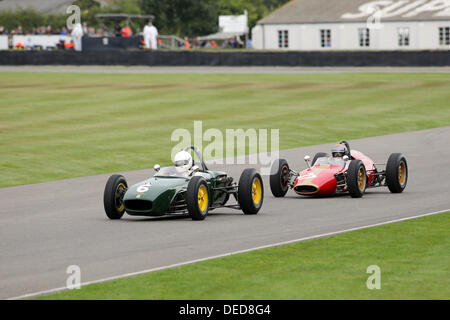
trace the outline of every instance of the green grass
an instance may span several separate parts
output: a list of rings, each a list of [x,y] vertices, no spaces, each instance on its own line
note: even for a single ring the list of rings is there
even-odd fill
[[[321,143],[437,127],[450,125],[450,76],[445,74],[350,74],[328,75],[172,75],[29,73],[0,73],[0,146],[2,153],[0,159],[1,187],[48,181],[59,179],[152,167],[154,163],[167,164],[174,144],[170,140],[172,131],[177,128],[193,129],[193,120],[203,120],[203,129],[280,128],[280,149],[290,148]]]
[[[448,232],[450,225],[450,213],[434,216],[342,234],[338,236],[256,251],[203,262],[135,277],[86,286],[79,290],[67,291],[39,299],[268,299],[272,300],[283,299],[450,299],[450,238]],[[366,273],[367,266],[378,265],[381,270],[381,290],[368,290],[366,286],[367,279],[370,275]]]

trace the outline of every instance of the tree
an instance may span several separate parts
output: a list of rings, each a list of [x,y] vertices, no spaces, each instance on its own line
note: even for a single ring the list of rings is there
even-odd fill
[[[155,15],[155,23],[159,28],[162,33],[175,34],[181,36],[195,36],[209,34],[218,31],[218,15],[238,15],[243,14],[244,10],[247,10],[249,15],[249,27],[252,28],[256,22],[289,0],[167,0],[163,1],[159,0],[140,0],[140,6],[143,13],[151,14]]]
[[[122,13],[133,14],[141,14],[142,12],[140,2],[139,0],[118,0],[114,2],[114,6],[115,6],[117,11]]]
[[[218,15],[241,15],[246,9],[248,12],[250,29],[261,19],[289,0],[117,0],[107,7],[102,8],[96,0],[77,0],[72,3],[80,7],[82,21],[93,27],[99,27],[99,22],[94,16],[99,13],[118,13],[141,14],[151,14],[155,16],[155,24],[162,34],[172,34],[191,37],[210,34],[218,31]],[[13,11],[0,11],[0,25],[12,29],[21,25],[25,30],[45,25],[51,25],[55,28],[64,26],[67,15],[46,15],[31,9],[20,9]],[[104,21],[111,27],[118,21]],[[136,25],[142,27],[143,21],[135,21]],[[125,22],[120,20],[119,24]]]
[[[217,0],[167,0],[163,1],[159,0],[141,0],[140,5],[143,13],[147,14],[151,14],[155,16],[155,23],[159,28],[161,33],[174,34],[180,36],[195,36],[207,34],[217,31],[218,27],[217,22],[218,13]]]
[[[291,0],[262,0],[265,7],[267,8],[268,12],[271,12],[285,4]]]
[[[51,25],[54,28],[64,27],[67,18],[63,15],[58,15],[54,14],[48,15],[43,14],[31,8],[19,8],[15,10],[5,10],[0,12],[0,26],[3,26],[10,30],[16,29],[17,27],[21,26],[25,32],[26,32],[38,27]]]

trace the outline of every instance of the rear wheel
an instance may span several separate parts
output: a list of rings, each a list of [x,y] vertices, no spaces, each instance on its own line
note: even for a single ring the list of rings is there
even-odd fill
[[[312,166],[314,166],[316,162],[319,158],[325,157],[329,157],[330,156],[326,153],[321,152],[317,153],[314,157],[312,162]]]
[[[239,181],[238,190],[238,198],[240,206],[245,215],[253,215],[258,213],[262,206],[264,197],[264,191],[263,182],[261,177],[259,173],[254,169],[246,169],[242,174]]]
[[[186,194],[186,198],[187,208],[192,220],[200,221],[205,219],[208,213],[210,200],[209,197],[207,182],[204,178],[199,176],[194,176],[189,182]]]
[[[124,195],[126,194],[128,187],[127,183],[124,177],[120,175],[113,175],[108,179],[104,192],[104,206],[105,212],[108,218],[112,220],[117,220],[122,218],[125,212],[125,207],[123,201]]]
[[[272,193],[274,197],[284,197],[288,191],[289,187],[290,169],[287,161],[283,159],[279,159],[274,162],[272,166],[270,180],[270,186]]]
[[[347,187],[351,197],[356,198],[361,198],[364,194],[366,189],[367,179],[365,166],[361,160],[354,160],[350,162],[350,164],[347,173]]]
[[[406,159],[402,154],[398,153],[394,153],[389,157],[386,168],[386,182],[389,189],[392,193],[402,193],[406,187],[408,179],[408,167]]]

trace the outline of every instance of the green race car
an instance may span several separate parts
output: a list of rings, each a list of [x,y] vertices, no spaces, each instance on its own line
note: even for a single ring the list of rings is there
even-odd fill
[[[224,172],[214,171],[209,170],[203,160],[198,148],[192,146],[179,153],[175,158],[175,166],[162,168],[155,164],[154,168],[156,172],[154,176],[129,188],[127,182],[122,175],[114,175],[109,178],[104,191],[104,206],[106,214],[112,220],[121,219],[125,212],[133,216],[156,216],[189,214],[193,220],[204,220],[209,212],[215,209],[226,207],[241,210],[248,215],[257,214],[262,207],[264,195],[263,181],[259,173],[254,169],[245,169],[242,173],[238,184]],[[227,205],[231,195],[235,198],[237,204]],[[196,163],[190,155],[191,151],[198,161]]]

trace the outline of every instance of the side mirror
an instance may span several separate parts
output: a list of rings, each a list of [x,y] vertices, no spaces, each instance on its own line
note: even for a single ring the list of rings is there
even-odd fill
[[[309,155],[306,155],[304,158],[305,161],[309,169],[310,168],[311,168],[310,162],[311,158]]]
[[[159,164],[155,164],[154,166],[154,170],[157,172],[159,172],[161,168]]]
[[[346,154],[343,158],[343,160],[347,162],[349,159],[349,158]]]

